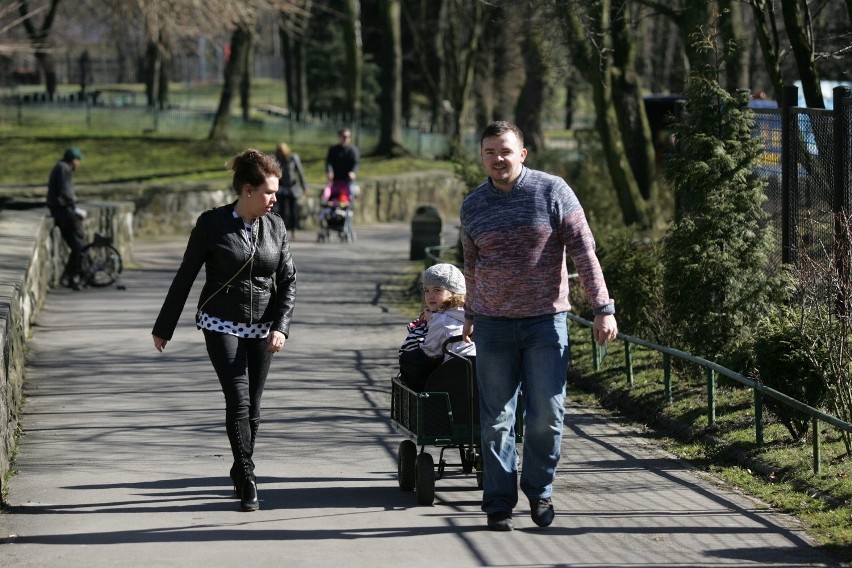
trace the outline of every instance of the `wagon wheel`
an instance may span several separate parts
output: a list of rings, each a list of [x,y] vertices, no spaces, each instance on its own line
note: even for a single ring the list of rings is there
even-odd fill
[[[467,475],[473,472],[475,461],[475,455],[472,450],[466,449],[464,445],[459,446],[460,452],[460,456],[462,464],[462,469],[464,474]]]
[[[400,443],[398,454],[398,480],[399,486],[402,491],[410,491],[415,488],[416,478],[416,467],[415,462],[417,458],[417,449],[415,444],[410,440],[405,440]]]
[[[423,452],[416,457],[416,492],[418,503],[422,505],[432,505],[434,500],[435,487],[434,461],[431,454]]]

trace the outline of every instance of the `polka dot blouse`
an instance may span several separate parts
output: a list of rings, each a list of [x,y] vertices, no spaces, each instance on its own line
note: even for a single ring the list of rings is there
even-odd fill
[[[259,339],[268,337],[273,322],[263,322],[250,324],[242,323],[238,323],[220,319],[205,312],[200,312],[196,317],[196,325],[199,330],[207,330],[232,335],[243,338],[255,338]]]

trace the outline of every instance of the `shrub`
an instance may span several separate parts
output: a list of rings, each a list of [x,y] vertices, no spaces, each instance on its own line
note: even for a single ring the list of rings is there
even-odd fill
[[[767,386],[815,408],[819,408],[824,404],[829,390],[826,381],[825,369],[817,362],[825,359],[815,355],[812,343],[798,325],[796,316],[791,310],[784,310],[760,327],[760,333],[756,335],[752,346],[753,368],[752,374],[755,379]],[[778,418],[796,441],[802,440],[809,430],[810,417],[766,395],[763,402]]]
[[[664,330],[668,327],[665,321],[665,311],[663,307],[662,288],[663,266],[661,257],[662,251],[661,244],[650,240],[638,239],[630,229],[622,228],[611,232],[605,236],[598,248],[598,254],[603,267],[607,284],[611,297],[615,298],[619,329],[625,333],[659,342],[667,335]]]

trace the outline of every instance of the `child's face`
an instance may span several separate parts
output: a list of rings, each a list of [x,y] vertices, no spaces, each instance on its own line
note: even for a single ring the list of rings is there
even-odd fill
[[[424,302],[427,308],[432,312],[439,311],[444,303],[451,298],[452,294],[449,290],[438,286],[426,286],[424,289]]]

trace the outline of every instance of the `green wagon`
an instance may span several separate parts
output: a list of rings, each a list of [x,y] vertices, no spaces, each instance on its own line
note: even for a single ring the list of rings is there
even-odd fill
[[[391,422],[394,428],[407,438],[400,443],[398,454],[398,479],[400,490],[415,491],[419,505],[431,505],[434,500],[436,481],[443,477],[448,466],[459,466],[465,475],[475,474],[478,489],[482,487],[482,461],[480,443],[479,405],[475,376],[475,358],[458,355],[447,350],[447,344],[461,340],[461,336],[454,336],[445,341],[443,349],[451,357],[442,363],[428,378],[423,391],[417,392],[406,386],[398,375],[392,381],[391,406]],[[521,443],[523,430],[523,405],[519,396],[518,419],[516,425],[516,440]],[[447,450],[458,450],[459,462],[449,462]],[[437,463],[426,447],[433,447],[440,450]]]

